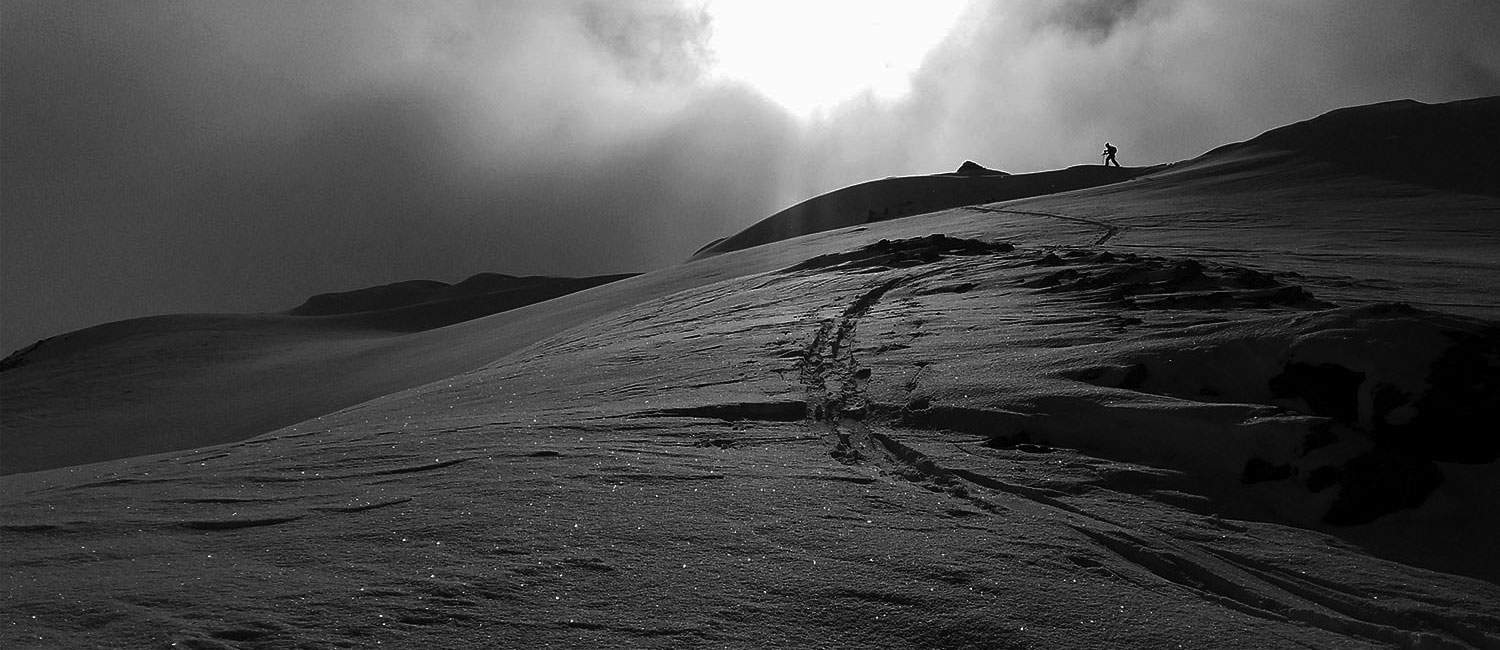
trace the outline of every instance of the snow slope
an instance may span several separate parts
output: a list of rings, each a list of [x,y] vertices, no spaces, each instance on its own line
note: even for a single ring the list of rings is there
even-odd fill
[[[445,376],[248,440],[190,451],[3,477],[0,535],[6,549],[0,642],[9,647],[333,648],[337,647],[1314,648],[1500,648],[1500,477],[1494,428],[1500,380],[1500,205],[1491,195],[1368,173],[1287,145],[1251,141],[1123,183],[843,227],[731,251],[499,314],[364,347],[372,366]],[[315,381],[290,387],[306,394],[336,390]]]
[[[0,473],[15,473],[176,450],[245,439],[312,417],[468,369],[462,358],[434,358],[425,363],[393,367],[388,349],[407,343],[411,334],[515,308],[629,277],[555,278],[480,274],[454,285],[433,281],[415,281],[315,297],[286,313],[253,315],[177,315],[135,319],[98,326],[41,341],[0,361],[0,428]]]
[[[1151,172],[1158,168],[1125,168],[1088,165],[1061,170],[1015,175],[986,169],[967,160],[957,172],[922,176],[894,177],[864,182],[811,198],[772,215],[733,236],[712,242],[697,253],[695,258],[741,249],[812,233],[963,206],[1048,194],[1119,182]]]

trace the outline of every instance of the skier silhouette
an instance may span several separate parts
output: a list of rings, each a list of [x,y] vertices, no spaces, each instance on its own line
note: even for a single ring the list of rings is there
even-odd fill
[[[1104,165],[1109,166],[1112,162],[1116,168],[1120,166],[1115,157],[1118,149],[1108,142],[1106,142],[1102,156],[1105,158]]]

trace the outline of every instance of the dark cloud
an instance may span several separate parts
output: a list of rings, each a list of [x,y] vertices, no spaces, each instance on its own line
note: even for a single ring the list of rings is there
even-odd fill
[[[3,40],[3,215],[4,349],[13,349],[39,337],[108,320],[161,312],[270,310],[288,307],[315,293],[419,277],[456,280],[477,272],[584,274],[650,269],[682,259],[706,241],[773,208],[763,193],[779,168],[791,127],[779,110],[751,94],[701,83],[704,17],[659,4],[625,8],[620,3],[102,2],[6,2]]]
[[[871,177],[948,170],[967,158],[1016,172],[1093,162],[1103,140],[1117,142],[1126,165],[1174,160],[1339,106],[1403,97],[1432,101],[1500,93],[1500,51],[1492,46],[1500,5],[1486,1],[1281,0],[977,2],[949,40],[929,57],[904,100],[856,97],[821,119],[798,121],[745,86],[714,79],[707,34],[713,26],[697,3],[604,1],[209,0],[175,1],[0,0],[0,301],[0,348],[8,351],[41,337],[114,319],[166,312],[271,310],[292,307],[308,295],[414,278],[457,280],[477,272],[587,274],[660,268],[799,199]]]
[[[1058,26],[1077,33],[1094,42],[1106,40],[1119,27],[1137,15],[1143,7],[1153,0],[1064,0],[1053,5],[1047,13],[1042,16],[1045,24]]]

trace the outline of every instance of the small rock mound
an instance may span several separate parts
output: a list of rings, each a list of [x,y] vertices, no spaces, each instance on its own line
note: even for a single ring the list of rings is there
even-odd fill
[[[990,169],[970,160],[966,160],[957,170],[956,173],[962,175],[1010,175],[1002,171]]]

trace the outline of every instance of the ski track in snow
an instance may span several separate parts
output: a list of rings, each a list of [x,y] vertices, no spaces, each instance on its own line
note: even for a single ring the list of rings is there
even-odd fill
[[[1295,622],[1315,626],[1329,632],[1407,648],[1448,647],[1500,647],[1496,638],[1470,625],[1438,615],[1392,611],[1370,603],[1367,596],[1332,583],[1324,582],[1230,552],[1187,543],[1137,529],[1066,503],[1064,493],[1012,484],[971,470],[947,468],[870,421],[877,407],[864,392],[870,373],[862,370],[853,352],[858,324],[888,294],[932,272],[880,279],[849,302],[837,317],[822,320],[799,361],[801,381],[807,390],[809,425],[826,430],[836,442],[828,453],[846,465],[871,465],[882,475],[934,484],[933,488],[963,500],[990,514],[1010,508],[1060,520],[1122,559],[1209,602],[1275,622]],[[968,207],[972,210],[1043,216],[1096,225],[1107,230],[1095,244],[1102,244],[1120,229],[1097,221],[1043,213]],[[1405,630],[1397,626],[1438,628],[1452,638]],[[1109,572],[1120,579],[1139,581],[1140,577],[1130,578]],[[1092,568],[1087,560],[1076,560],[1086,568]]]
[[[1123,227],[1094,219],[1059,214],[1055,213],[998,208],[980,205],[966,206],[964,209],[977,212],[1000,214],[1012,214],[1050,218],[1097,227],[1104,231],[1098,239],[1092,242],[1093,247],[1103,245],[1122,231]]]

